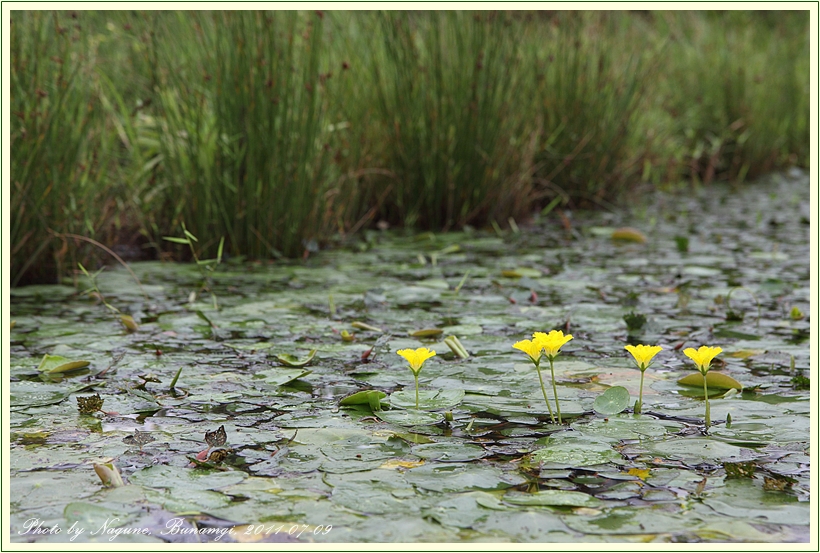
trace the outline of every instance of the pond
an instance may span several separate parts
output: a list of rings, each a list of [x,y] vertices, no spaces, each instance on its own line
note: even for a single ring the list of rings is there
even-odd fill
[[[441,542],[803,542],[809,539],[810,458],[809,329],[809,177],[796,171],[740,187],[714,186],[682,196],[653,191],[637,198],[626,212],[553,213],[513,231],[405,234],[368,230],[359,239],[299,261],[262,263],[223,262],[212,275],[212,292],[193,296],[202,282],[196,265],[147,262],[130,264],[141,285],[123,267],[110,267],[96,278],[100,293],[111,306],[132,316],[138,328],[130,333],[115,313],[86,292],[87,278],[72,286],[32,286],[11,290],[11,456],[11,534],[15,542]],[[563,424],[552,423],[533,364],[511,344],[554,329],[573,335],[553,362]],[[704,345],[722,347],[711,372],[733,378],[743,389],[710,387],[711,427],[704,427],[704,388],[679,384],[680,378],[699,374],[683,350]],[[662,346],[645,375],[642,414],[634,414],[641,374],[623,347],[630,343]],[[419,372],[421,409],[416,411],[414,376],[396,350],[423,347],[437,352]],[[595,412],[595,398],[617,385],[629,391],[629,406],[620,413]],[[547,394],[555,402],[549,370],[543,371]],[[443,341],[455,335],[467,358]],[[616,228],[633,227],[623,240],[612,239]]]

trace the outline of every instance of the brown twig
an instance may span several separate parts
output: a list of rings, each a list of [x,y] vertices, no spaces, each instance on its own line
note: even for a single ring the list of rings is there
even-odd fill
[[[147,293],[144,289],[140,281],[134,272],[124,260],[112,250],[99,242],[90,238],[70,233],[58,233],[50,229],[48,231],[57,237],[62,238],[68,237],[85,241],[98,247],[113,257],[127,270],[138,285],[146,299],[150,299]]]

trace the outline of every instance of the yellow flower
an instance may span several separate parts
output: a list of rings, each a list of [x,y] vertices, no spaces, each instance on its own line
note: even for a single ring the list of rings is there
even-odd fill
[[[573,336],[569,334],[565,336],[562,331],[551,330],[548,334],[541,332],[537,332],[533,334],[534,341],[540,344],[544,351],[545,356],[549,359],[554,359],[558,354],[561,347],[573,338]]]
[[[722,352],[722,348],[718,347],[701,346],[697,351],[693,348],[688,348],[684,350],[684,354],[694,361],[699,371],[704,375],[709,371],[712,360],[719,354]]]
[[[657,346],[639,345],[635,346],[626,344],[625,349],[631,353],[641,371],[645,371],[650,364],[655,355],[661,351],[663,347]]]
[[[415,350],[407,349],[398,350],[396,353],[401,356],[409,362],[411,371],[415,374],[419,373],[425,361],[430,358],[436,355],[436,351],[432,351],[427,348],[419,348]]]
[[[528,355],[534,364],[538,365],[541,357],[542,344],[535,340],[523,340],[515,343],[512,347],[522,351]]]

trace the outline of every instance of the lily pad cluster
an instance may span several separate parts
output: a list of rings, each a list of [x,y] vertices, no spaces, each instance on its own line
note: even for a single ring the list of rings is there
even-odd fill
[[[395,542],[807,541],[810,517],[810,393],[792,384],[797,375],[810,376],[807,317],[792,317],[793,306],[809,313],[806,228],[783,215],[800,207],[807,185],[786,179],[778,184],[675,200],[675,213],[651,207],[629,217],[629,225],[642,229],[647,241],[611,240],[613,231],[627,222],[605,213],[575,214],[566,223],[551,218],[517,234],[468,230],[447,234],[404,235],[380,231],[298,261],[269,264],[226,261],[209,274],[208,293],[189,298],[203,277],[196,267],[155,262],[131,264],[149,297],[143,295],[125,270],[106,270],[96,282],[107,301],[128,310],[139,324],[132,333],[72,286],[41,286],[13,289],[9,412],[11,492],[9,526],[15,541],[46,541],[40,536],[20,534],[34,510],[45,525],[98,527],[116,517],[119,529],[149,528],[151,535],[123,534],[116,541],[157,543],[184,539],[159,533],[169,520],[180,517],[185,528],[231,528],[221,541]],[[739,284],[755,293],[732,296],[731,310],[758,316],[728,317],[726,297]],[[631,330],[623,319],[626,313],[643,313],[646,323]],[[767,221],[774,202],[781,202],[775,226]],[[674,246],[682,232],[689,238],[685,252]],[[757,208],[763,214],[758,226],[748,218]]]

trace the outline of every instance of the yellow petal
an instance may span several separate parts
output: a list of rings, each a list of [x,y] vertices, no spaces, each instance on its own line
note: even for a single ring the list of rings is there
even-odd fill
[[[524,340],[515,343],[512,347],[522,351],[528,355],[535,364],[540,359],[542,346],[541,347],[540,343],[534,340]]]
[[[573,339],[573,336],[568,334],[564,335],[562,331],[551,330],[548,334],[541,332],[533,333],[534,341],[540,344],[544,351],[545,355],[549,358],[555,357],[558,353],[561,347],[569,341]]]
[[[643,371],[648,367],[655,355],[661,351],[662,351],[662,347],[658,346],[640,345],[635,346],[631,345],[626,345],[625,348],[634,358],[639,368]]]
[[[684,350],[684,354],[691,359],[692,359],[700,371],[704,373],[709,370],[712,361],[716,356],[722,352],[722,348],[718,347],[701,346],[697,351],[693,348],[688,348]]]
[[[415,372],[420,371],[425,361],[430,358],[436,355],[436,352],[428,349],[429,348],[417,348],[416,350],[406,349],[398,350],[396,353],[404,358],[410,365],[411,370]]]

